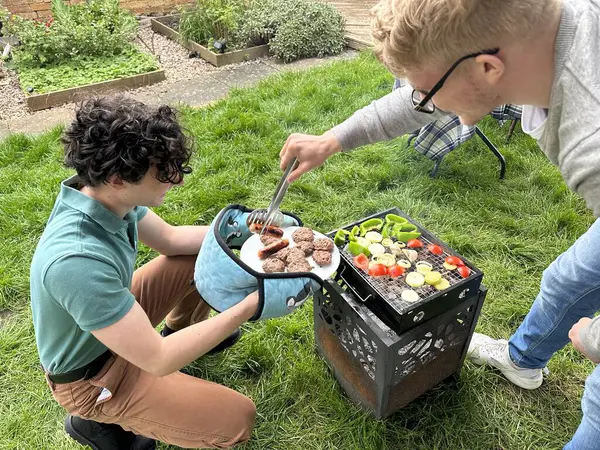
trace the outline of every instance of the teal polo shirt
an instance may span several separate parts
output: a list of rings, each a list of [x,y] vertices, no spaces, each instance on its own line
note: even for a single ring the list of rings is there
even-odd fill
[[[80,192],[78,178],[73,177],[61,183],[61,190],[33,257],[30,273],[31,306],[37,344],[41,362],[46,370],[54,374],[64,373],[83,366],[105,352],[107,348],[92,335],[91,331],[104,328],[120,320],[133,306],[135,299],[130,290],[137,253],[137,224],[149,210],[145,207],[137,207],[123,218],[119,217],[95,200]]]

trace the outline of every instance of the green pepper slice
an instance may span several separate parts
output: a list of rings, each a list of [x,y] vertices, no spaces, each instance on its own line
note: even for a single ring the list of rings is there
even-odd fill
[[[370,251],[365,247],[364,247],[357,243],[350,241],[348,245],[348,250],[352,255],[357,256],[361,254],[361,253],[368,257],[371,255]]]
[[[375,230],[379,231],[383,225],[383,220],[379,218],[374,218],[368,220],[364,222],[360,225],[360,235],[363,236],[369,231]]]
[[[383,238],[389,238],[390,236],[390,232],[391,224],[388,222],[387,221],[383,227],[381,234],[382,234]]]
[[[360,230],[359,226],[355,225],[350,232],[349,236],[349,240],[353,242],[356,241],[357,234],[358,236],[360,232]]]
[[[407,219],[395,214],[388,214],[384,217],[387,223],[395,224],[399,224],[408,223]]]
[[[401,231],[411,232],[416,231],[417,231],[417,226],[413,224],[407,223],[401,225]]]
[[[341,229],[336,232],[336,233],[334,237],[334,244],[339,247],[343,246],[346,242],[346,238],[350,233],[345,230]]]
[[[421,233],[416,231],[408,232],[399,231],[394,234],[394,236],[397,240],[401,242],[405,242],[405,243],[412,239],[416,239],[421,236]]]

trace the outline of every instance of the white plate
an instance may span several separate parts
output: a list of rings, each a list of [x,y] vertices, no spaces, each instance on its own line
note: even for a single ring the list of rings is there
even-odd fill
[[[265,246],[260,240],[259,234],[253,234],[242,246],[240,252],[240,259],[257,272],[265,273],[262,267],[263,261],[258,256],[258,251]],[[317,275],[324,280],[330,277],[337,269],[340,263],[340,253],[338,248],[334,244],[332,255],[332,260],[330,264],[321,267],[316,264],[311,256],[306,259],[312,267],[311,272]],[[292,235],[294,231],[301,227],[293,226],[283,228],[284,233],[283,238],[289,240],[290,244],[288,248],[293,248],[295,245]],[[324,235],[318,232],[313,230],[315,239],[322,238],[328,238]]]

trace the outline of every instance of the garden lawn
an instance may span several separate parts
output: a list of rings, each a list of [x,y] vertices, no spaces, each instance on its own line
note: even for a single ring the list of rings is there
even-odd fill
[[[507,179],[499,181],[497,160],[477,138],[447,156],[436,179],[428,178],[432,163],[406,146],[403,138],[338,156],[292,185],[281,208],[297,213],[308,225],[323,233],[389,207],[399,207],[482,269],[489,290],[477,331],[506,338],[517,328],[536,295],[543,269],[589,227],[594,220],[581,199],[567,189],[560,175],[531,140],[518,131],[509,145],[503,145],[508,130],[487,119],[481,127],[507,157]],[[594,366],[569,345],[549,362],[550,375],[539,390],[529,392],[513,386],[494,371],[465,364],[458,384],[436,387],[384,422],[372,419],[347,399],[323,361],[315,354],[311,304],[307,304],[289,317],[245,325],[242,341],[222,355],[201,358],[185,371],[231,387],[253,398],[259,411],[253,438],[244,449],[308,450],[313,449],[383,449],[490,450],[559,449],[572,436],[580,420],[580,401],[584,380]],[[204,109],[184,109],[183,122],[196,138],[197,152],[192,162],[194,169],[183,187],[173,189],[157,212],[172,224],[209,223],[221,208],[233,202],[255,207],[266,206],[280,175],[277,156],[286,138],[292,132],[321,133],[391,89],[393,79],[370,54],[362,54],[359,58],[304,72],[290,72],[267,79],[256,88],[233,91],[228,98]],[[29,308],[28,287],[29,261],[55,199],[60,181],[72,173],[61,166],[60,128],[35,138],[15,135],[0,144],[0,311],[0,411],[0,449],[44,449],[63,450],[80,448],[63,433],[64,411],[54,402],[40,372]],[[147,249],[141,248],[139,265],[155,256]]]
[[[33,88],[32,94],[40,94],[107,81],[123,78],[148,72],[158,70],[158,64],[153,55],[143,53],[133,48],[121,54],[109,56],[81,58],[61,64],[38,68],[23,68],[18,70],[19,83],[23,91],[27,92],[28,88]]]

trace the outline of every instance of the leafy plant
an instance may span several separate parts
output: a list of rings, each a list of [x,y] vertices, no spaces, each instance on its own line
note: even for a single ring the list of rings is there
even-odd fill
[[[28,20],[15,15],[8,16],[5,22],[8,33],[18,36],[21,43],[13,52],[14,62],[18,68],[31,68],[57,64],[83,57],[92,57],[118,55],[132,48],[131,42],[137,31],[137,22],[132,14],[120,8],[117,0],[89,0],[68,6],[63,0],[52,0],[52,18],[46,22],[38,20]]]
[[[344,30],[344,20],[341,14],[332,5],[308,0],[255,0],[251,7],[246,10],[238,34],[239,39],[256,44],[268,42],[271,51],[275,56],[289,62],[300,58],[338,54],[344,49],[345,43],[343,34]]]
[[[179,26],[179,32],[183,38],[205,45],[214,40],[225,41],[230,49],[239,46],[236,37],[236,31],[238,27],[247,2],[243,0],[197,0],[196,5],[192,8],[183,10],[180,17]]]
[[[154,57],[132,48],[118,55],[79,58],[62,64],[37,68],[24,68],[19,70],[19,79],[21,86],[24,90],[31,87],[34,94],[39,94],[130,76],[159,69]]]

